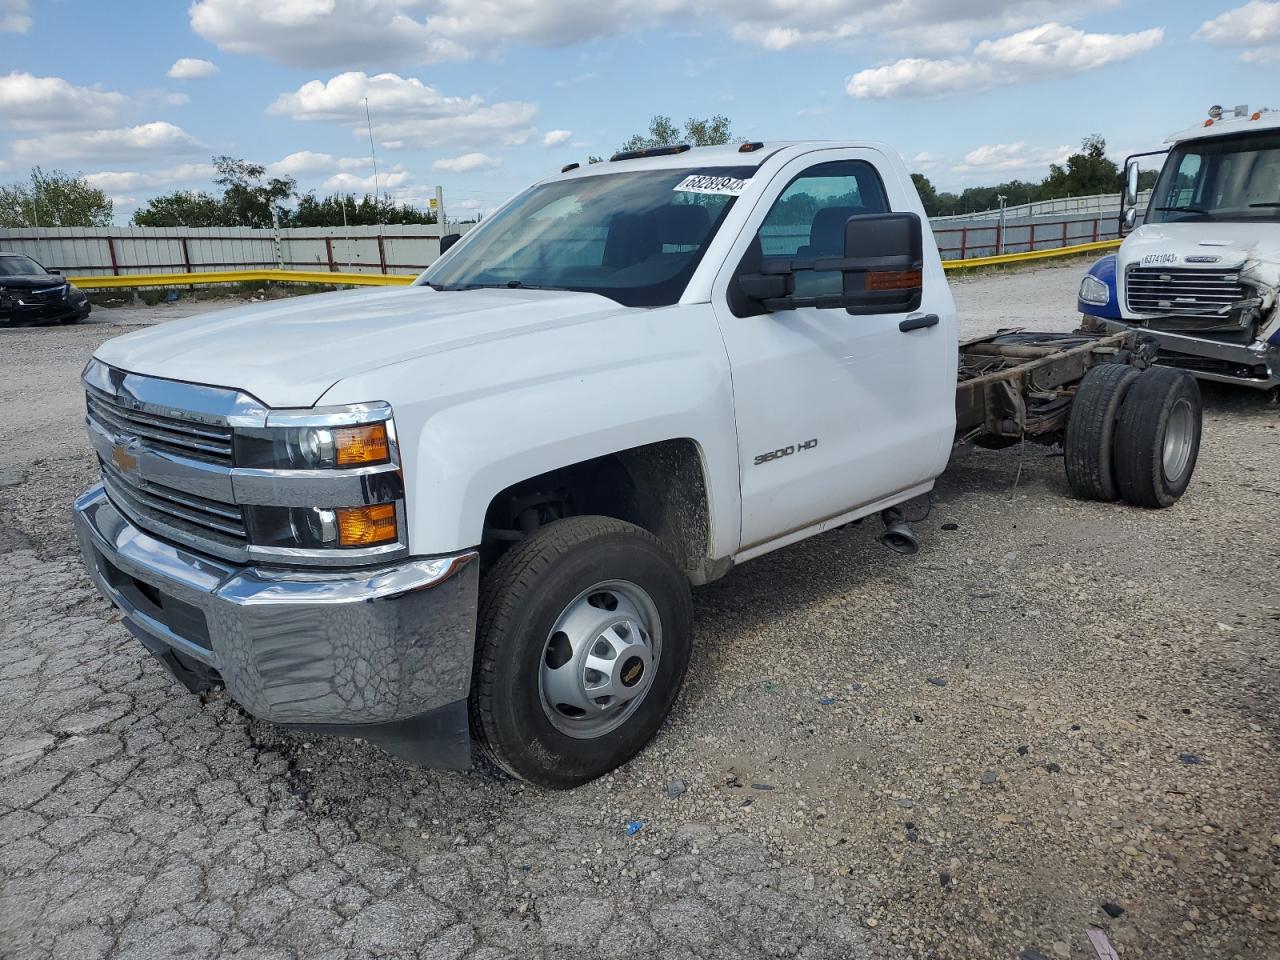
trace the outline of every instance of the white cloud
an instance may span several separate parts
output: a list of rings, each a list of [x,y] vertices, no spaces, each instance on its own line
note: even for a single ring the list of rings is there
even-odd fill
[[[437,160],[432,164],[435,170],[457,173],[462,173],[493,169],[501,165],[501,160],[482,153],[474,152],[451,158]]]
[[[86,174],[85,179],[93,186],[108,192],[155,190],[178,185],[207,184],[216,173],[212,164],[183,164],[171,168],[148,172],[126,171],[108,171]]]
[[[930,169],[937,166],[941,162],[943,158],[939,155],[923,151],[921,151],[911,157],[909,163],[918,170],[925,169]]]
[[[999,143],[980,146],[964,154],[963,162],[951,168],[956,172],[982,171],[989,172],[1004,172],[1035,169],[1042,170],[1052,163],[1063,163],[1072,152],[1070,145],[1049,148],[1029,146],[1026,142],[1019,141],[1014,143]]]
[[[29,5],[28,0],[0,0],[0,32],[8,32],[24,34],[30,28],[32,21],[29,15]]]
[[[11,146],[13,157],[25,162],[46,163],[86,160],[101,162],[141,159],[147,160],[205,151],[206,147],[181,128],[168,122],[158,121],[136,126],[80,132],[53,133],[37,138],[15,140]]]
[[[59,77],[38,77],[26,72],[14,71],[0,77],[0,116],[19,129],[55,126],[67,128],[97,126],[115,121],[130,103],[129,98],[118,92],[74,85]]]
[[[290,154],[275,162],[267,165],[267,175],[275,177],[292,177],[296,178],[311,175],[332,174],[340,171],[344,172],[371,167],[371,158],[336,157],[330,154],[305,150]]]
[[[325,190],[344,193],[372,193],[376,186],[379,192],[403,186],[409,182],[410,173],[401,167],[397,167],[390,170],[380,172],[376,178],[371,174],[367,176],[360,176],[345,172],[336,174],[326,179],[322,185]]]
[[[211,77],[219,72],[219,68],[209,60],[184,57],[177,60],[169,69],[167,73],[168,78],[185,80]]]
[[[552,147],[561,145],[569,141],[572,137],[572,131],[563,129],[554,129],[546,132],[543,136],[542,141],[543,146],[548,147]]]
[[[1215,18],[1204,21],[1195,33],[1194,38],[1219,46],[1242,48],[1241,59],[1249,63],[1267,63],[1280,60],[1280,2],[1266,2],[1262,0],[1252,0],[1242,6],[1227,11]]]
[[[516,43],[538,47],[558,47],[647,27],[674,25],[685,32],[705,25],[721,27],[742,42],[774,50],[869,37],[888,40],[891,45],[931,54],[964,51],[974,36],[1017,29],[1054,16],[1064,19],[1084,12],[1116,5],[1116,0],[907,0],[887,4],[877,0],[592,0],[482,0],[280,0],[270,4],[255,0],[196,0],[188,7],[192,30],[226,51],[261,56],[287,65],[316,68],[431,63],[470,58],[491,51],[495,43]]]
[[[481,97],[446,96],[420,80],[389,73],[370,76],[362,72],[346,72],[326,81],[312,80],[291,93],[281,94],[269,108],[270,113],[287,114],[298,120],[326,121],[348,124],[356,136],[365,136],[365,97],[368,101],[375,136],[391,149],[410,146],[429,147],[451,144],[518,144],[526,142],[536,132],[531,125],[537,111],[536,105],[516,100],[487,104]]]
[[[967,94],[995,87],[1082,72],[1145,53],[1162,43],[1164,28],[1154,28],[1131,34],[1091,34],[1055,23],[1049,23],[994,40],[981,41],[970,55],[945,59],[906,58],[883,66],[862,70],[849,79],[846,89],[849,95],[860,98],[904,98]]]

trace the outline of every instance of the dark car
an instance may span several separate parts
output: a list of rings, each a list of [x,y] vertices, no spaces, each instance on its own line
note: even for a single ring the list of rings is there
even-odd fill
[[[25,255],[0,251],[0,325],[76,323],[90,315],[91,306],[87,296],[55,272],[50,271]]]

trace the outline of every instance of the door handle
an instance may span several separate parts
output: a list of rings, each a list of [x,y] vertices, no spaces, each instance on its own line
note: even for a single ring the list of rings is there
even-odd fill
[[[923,314],[905,319],[899,323],[899,330],[903,332],[909,332],[919,329],[923,329],[939,325],[940,319],[937,314]]]

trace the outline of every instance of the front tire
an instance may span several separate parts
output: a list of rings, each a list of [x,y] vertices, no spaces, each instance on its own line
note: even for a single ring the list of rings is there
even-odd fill
[[[595,779],[631,759],[652,738],[669,712],[683,682],[690,655],[692,619],[688,580],[656,538],[634,525],[604,517],[575,517],[548,524],[508,551],[482,581],[478,626],[478,646],[471,702],[472,727],[477,743],[495,764],[513,776],[546,787],[565,789]]]

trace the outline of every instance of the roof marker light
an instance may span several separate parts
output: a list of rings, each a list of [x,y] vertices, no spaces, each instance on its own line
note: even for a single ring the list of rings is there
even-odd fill
[[[748,153],[756,151],[764,147],[764,142],[755,141],[753,142],[745,142],[740,145],[737,152],[744,153]]]
[[[577,162],[572,162],[563,166],[560,171],[562,173],[566,173],[572,170],[579,168],[580,164]]]

